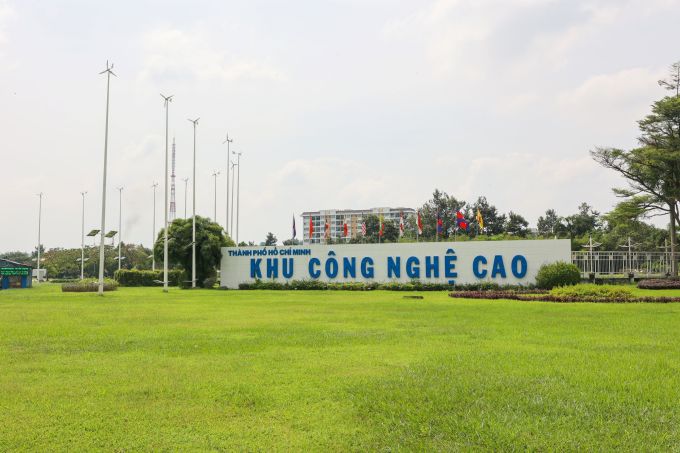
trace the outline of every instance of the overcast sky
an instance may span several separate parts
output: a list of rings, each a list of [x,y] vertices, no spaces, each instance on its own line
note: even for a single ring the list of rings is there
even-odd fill
[[[156,224],[162,224],[164,144],[164,109],[159,93],[176,95],[170,107],[170,134],[177,139],[177,215],[184,216],[184,178],[191,175],[192,128],[187,118],[199,116],[197,162],[197,213],[213,217],[213,170],[223,171],[218,178],[218,222],[225,224],[226,147],[222,143],[227,132],[234,139],[232,149],[242,152],[240,239],[261,242],[269,230],[282,239],[290,237],[292,215],[306,210],[422,205],[436,187],[466,201],[484,195],[502,211],[521,212],[533,225],[548,207],[569,215],[585,200],[604,213],[617,201],[609,189],[622,181],[594,163],[587,152],[597,146],[633,147],[637,134],[636,121],[648,112],[651,103],[665,94],[655,83],[679,57],[677,27],[680,20],[680,0],[599,1],[479,0],[191,1],[0,1],[0,251],[33,249],[37,242],[38,192],[44,192],[42,242],[47,248],[80,246],[81,191],[86,190],[86,230],[100,227],[106,77],[98,75],[109,59],[119,77],[112,79],[106,230],[118,228],[118,186],[123,186],[123,240],[149,245],[152,237],[152,182],[160,182]]]

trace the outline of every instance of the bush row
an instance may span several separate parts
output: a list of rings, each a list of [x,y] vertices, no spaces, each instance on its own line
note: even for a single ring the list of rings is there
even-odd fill
[[[633,290],[631,287],[622,285],[607,285],[585,284],[578,284],[580,285],[556,287],[549,291],[551,295],[563,297],[598,297],[629,298],[633,297]]]
[[[645,279],[638,282],[637,287],[643,289],[680,289],[680,280],[676,279]]]
[[[531,285],[524,286],[518,285],[501,285],[491,282],[484,282],[456,285],[451,285],[444,283],[424,283],[418,280],[413,280],[407,283],[395,282],[382,283],[370,282],[366,283],[358,282],[333,283],[314,280],[293,280],[288,282],[264,281],[258,279],[252,283],[239,283],[239,289],[246,290],[334,290],[357,291],[385,290],[392,291],[446,291],[450,290],[459,291],[511,291],[519,293],[547,293],[547,290],[536,289]]]
[[[73,282],[63,283],[61,286],[63,292],[97,292],[98,290],[99,284],[97,279],[86,279]],[[117,281],[110,279],[104,279],[104,291],[116,291],[119,285]]]
[[[476,292],[453,292],[448,295],[454,298],[498,300],[499,299],[527,301],[557,302],[561,303],[582,302],[605,303],[663,303],[680,302],[680,297],[639,297],[617,296],[610,297],[596,296],[566,296],[550,294],[526,294],[509,292],[481,291]]]
[[[163,270],[158,270],[154,271],[150,270],[124,269],[115,271],[114,278],[121,286],[127,287],[150,286],[159,286],[163,280]],[[183,270],[173,269],[168,271],[168,284],[171,286],[181,286],[186,279],[184,278],[185,274]]]

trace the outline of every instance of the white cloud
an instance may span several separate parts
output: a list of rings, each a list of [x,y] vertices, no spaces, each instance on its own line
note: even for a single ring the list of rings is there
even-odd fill
[[[634,128],[635,121],[640,119],[649,109],[649,104],[662,94],[656,82],[667,74],[665,69],[631,68],[608,74],[601,74],[590,77],[581,84],[573,89],[564,91],[557,95],[557,106],[562,113],[576,119],[585,124],[599,127],[604,124],[618,125],[619,127]]]
[[[3,47],[7,44],[8,40],[5,29],[7,24],[15,15],[14,9],[10,6],[9,2],[4,0],[0,0],[0,57],[4,56],[3,55]]]
[[[155,80],[167,78],[176,79],[188,79],[193,83],[204,80],[213,79],[228,81],[247,79],[281,80],[285,77],[281,71],[265,60],[260,60],[249,58],[241,58],[226,51],[215,47],[212,43],[220,41],[207,36],[204,32],[196,30],[186,31],[176,28],[159,28],[149,32],[143,36],[144,63],[140,75],[141,80]]]

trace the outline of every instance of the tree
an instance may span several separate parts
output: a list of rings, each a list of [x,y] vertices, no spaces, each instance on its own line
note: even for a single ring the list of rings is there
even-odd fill
[[[366,236],[360,235],[351,239],[349,243],[371,243],[398,242],[399,234],[399,229],[397,224],[391,220],[384,220],[383,236],[379,238],[380,222],[379,216],[374,215],[367,215],[363,220],[366,225]]]
[[[593,210],[591,206],[584,202],[578,207],[578,213],[567,217],[564,220],[566,232],[573,238],[582,236],[595,232],[601,225],[600,216],[599,212]]]
[[[32,265],[31,256],[29,253],[18,251],[14,251],[10,252],[7,252],[0,254],[0,258],[5,259],[27,265]]]
[[[511,211],[510,210],[505,228],[506,232],[520,237],[526,237],[529,231],[528,227],[529,223],[524,217]]]
[[[546,236],[550,235],[553,236],[557,235],[564,230],[563,219],[558,215],[554,209],[548,209],[545,213],[545,217],[541,216],[538,219],[537,223],[537,227],[539,234]]]
[[[276,245],[278,240],[275,235],[271,232],[268,232],[265,239],[264,246],[274,246]]]
[[[216,269],[220,264],[222,256],[221,248],[235,245],[232,239],[225,234],[221,226],[207,218],[196,216],[196,268],[197,286],[203,286],[205,279],[216,276]],[[181,267],[190,275],[192,267],[192,219],[175,219],[168,228],[168,256],[170,264]],[[154,252],[157,262],[162,262],[164,243],[163,239],[164,229],[161,230],[154,246]]]
[[[440,239],[446,239],[452,234],[456,225],[456,211],[465,211],[466,203],[435,188],[432,199],[425,203],[420,210],[423,224],[423,234],[420,239],[433,241],[437,239],[437,220],[439,217],[442,221],[442,232],[439,236]]]
[[[634,202],[648,215],[665,214],[669,216],[671,252],[675,257],[677,226],[680,222],[678,204],[680,197],[680,61],[671,67],[670,79],[660,81],[660,85],[670,91],[674,92],[674,96],[668,96],[652,104],[652,112],[638,123],[641,134],[638,140],[641,146],[631,150],[624,150],[613,148],[598,148],[590,153],[598,163],[621,174],[628,181],[628,188],[614,189],[615,193],[626,200]],[[677,276],[677,261],[671,260],[672,274]]]
[[[283,245],[286,246],[291,246],[302,245],[302,241],[294,238],[292,239],[288,239],[283,241]]]

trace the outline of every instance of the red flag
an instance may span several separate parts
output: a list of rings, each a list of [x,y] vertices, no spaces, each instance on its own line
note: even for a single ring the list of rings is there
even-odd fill
[[[348,236],[348,224],[345,222],[343,225],[343,236],[346,237]]]
[[[311,240],[313,236],[314,231],[314,227],[313,223],[312,216],[310,216],[309,225],[309,239]]]
[[[401,238],[404,234],[404,230],[405,228],[404,221],[403,212],[401,212],[400,215],[400,222],[399,229],[400,227],[399,235]]]
[[[380,237],[382,237],[384,233],[384,227],[383,218],[384,217],[380,216],[379,221],[380,221],[379,226],[379,231],[378,233]]]
[[[330,237],[330,225],[328,219],[329,218],[326,218],[325,225],[325,237],[328,238]]]
[[[464,230],[467,230],[468,226],[467,222],[463,215],[460,211],[457,211],[456,216],[456,222],[457,226]]]
[[[366,236],[367,233],[366,224],[365,222],[362,222],[361,227],[361,231],[363,236]]]
[[[421,215],[419,211],[418,210],[417,217],[417,222],[418,234],[421,235],[423,234],[423,225]]]

